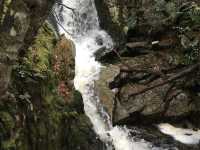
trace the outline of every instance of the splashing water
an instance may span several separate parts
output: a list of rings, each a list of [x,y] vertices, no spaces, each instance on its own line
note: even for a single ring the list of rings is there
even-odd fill
[[[187,129],[179,128],[173,126],[167,123],[162,123],[158,125],[158,127],[163,134],[164,132],[164,134],[172,136],[174,139],[182,143],[190,145],[194,144],[198,144],[200,141],[200,130],[195,131],[191,129]]]
[[[76,54],[75,61],[76,59],[75,70],[75,77],[74,82],[75,88],[81,92],[83,98],[84,104],[84,109],[87,116],[89,117],[95,131],[98,135],[100,139],[106,143],[112,143],[116,150],[159,150],[151,147],[153,146],[142,140],[137,142],[130,138],[129,131],[127,128],[122,128],[117,126],[113,128],[111,120],[109,116],[104,109],[100,101],[98,96],[98,92],[95,87],[95,80],[98,80],[99,75],[101,67],[101,64],[96,61],[93,55],[94,52],[100,48],[103,47],[111,48],[113,46],[113,42],[110,36],[104,31],[100,29],[99,24],[98,17],[95,6],[93,0],[63,0],[63,4],[69,6],[75,10],[65,9],[58,7],[56,11],[58,16],[60,13],[61,23],[63,27],[59,27],[60,34],[64,34],[75,42],[76,48]],[[106,149],[112,149],[110,146]]]

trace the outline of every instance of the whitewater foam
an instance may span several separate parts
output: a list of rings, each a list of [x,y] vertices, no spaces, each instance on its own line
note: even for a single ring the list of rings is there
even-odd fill
[[[195,144],[199,144],[200,140],[200,130],[195,131],[191,129],[187,129],[179,128],[173,126],[167,123],[162,123],[158,125],[158,127],[163,134],[164,132],[164,134],[172,136],[174,139],[182,143],[190,145]]]

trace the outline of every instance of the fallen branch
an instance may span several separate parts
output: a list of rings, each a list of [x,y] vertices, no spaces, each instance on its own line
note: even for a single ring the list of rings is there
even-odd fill
[[[55,17],[56,24],[57,23],[67,34],[72,35],[72,34],[67,31],[61,23],[60,20],[55,11],[50,13]]]
[[[150,69],[152,70],[148,69],[136,69],[130,66],[124,62],[123,62],[122,58],[119,53],[116,49],[112,49],[112,51],[116,54],[120,61],[122,65],[120,68],[120,71],[123,72],[131,73],[134,72],[139,72],[150,73],[155,75],[164,76],[162,77],[166,76],[164,75],[162,70],[154,70]]]
[[[126,46],[129,48],[133,48],[131,49],[138,48],[150,48],[148,46],[148,42],[128,42],[130,43],[126,43]]]
[[[55,3],[59,5],[60,5],[66,8],[71,10],[71,11],[75,12],[75,9],[68,6],[62,3],[58,2]]]
[[[163,81],[161,81],[161,82],[154,85],[152,85],[148,87],[143,88],[134,93],[128,96],[130,97],[135,96],[139,94],[141,94],[145,92],[155,88],[166,84],[173,81],[178,79],[189,73],[190,73],[199,67],[200,64],[198,63],[199,64],[195,64],[191,66],[176,74]]]

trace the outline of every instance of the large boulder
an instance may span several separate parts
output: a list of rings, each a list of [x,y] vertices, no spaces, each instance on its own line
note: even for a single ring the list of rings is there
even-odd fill
[[[193,112],[200,112],[199,105],[200,107],[200,103],[197,98],[193,98],[192,94],[193,94],[182,88],[188,78],[187,76],[182,78],[178,79],[174,82],[165,83],[168,77],[163,74],[156,69],[158,68],[162,70],[170,70],[170,65],[163,61],[163,57],[151,55],[146,55],[135,58],[125,58],[122,63],[114,65],[110,65],[103,69],[98,82],[98,86],[100,90],[100,97],[104,104],[108,109],[112,117],[114,122],[122,121],[128,119],[133,121],[141,117],[152,118],[148,121],[152,122],[157,121],[162,118],[164,120],[168,118],[176,118],[186,116]],[[172,76],[176,75],[176,72],[171,72],[170,75]],[[117,68],[117,72],[113,72],[114,68]],[[128,64],[128,66],[124,66],[124,64]],[[192,72],[188,72],[189,75]],[[110,95],[107,98],[106,95]],[[142,122],[146,120],[141,120]]]

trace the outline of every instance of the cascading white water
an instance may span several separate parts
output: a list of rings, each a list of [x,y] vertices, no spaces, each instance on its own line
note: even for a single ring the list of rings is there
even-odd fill
[[[103,47],[111,48],[113,44],[111,37],[104,31],[100,29],[96,9],[94,4],[94,0],[63,0],[63,4],[68,6],[74,9],[74,11],[67,9],[63,9],[61,13],[60,19],[63,27],[59,27],[60,34],[64,33],[67,37],[72,39],[75,43],[76,47],[76,55],[75,60],[76,60],[74,85],[76,89],[80,91],[83,97],[85,113],[90,119],[93,125],[95,131],[98,135],[100,139],[106,143],[112,143],[116,150],[147,150],[158,149],[156,148],[152,148],[152,146],[144,141],[137,141],[137,142],[130,138],[129,131],[125,128],[121,128],[117,126],[113,127],[109,116],[103,108],[98,96],[98,92],[95,88],[94,82],[98,79],[101,67],[101,64],[96,61],[93,55],[94,52],[100,48]],[[59,8],[57,11],[57,15],[60,13]]]
[[[76,59],[75,70],[75,77],[74,82],[75,88],[81,92],[83,99],[84,103],[84,107],[86,115],[90,118],[91,122],[93,123],[95,132],[99,135],[102,140],[106,141],[108,140],[106,132],[110,130],[111,124],[109,117],[104,111],[96,92],[95,93],[94,81],[98,79],[98,73],[99,75],[101,65],[95,61],[93,54],[95,51],[103,46],[110,47],[112,46],[112,39],[104,31],[100,30],[97,16],[97,12],[95,11],[95,7],[93,2],[89,0],[64,0],[63,3],[68,6],[75,9],[75,11],[64,9],[63,12],[63,26],[71,35],[66,34],[64,29],[60,27],[60,33],[64,33],[75,42],[76,48],[76,54],[75,61]],[[97,44],[99,39],[101,42]]]

